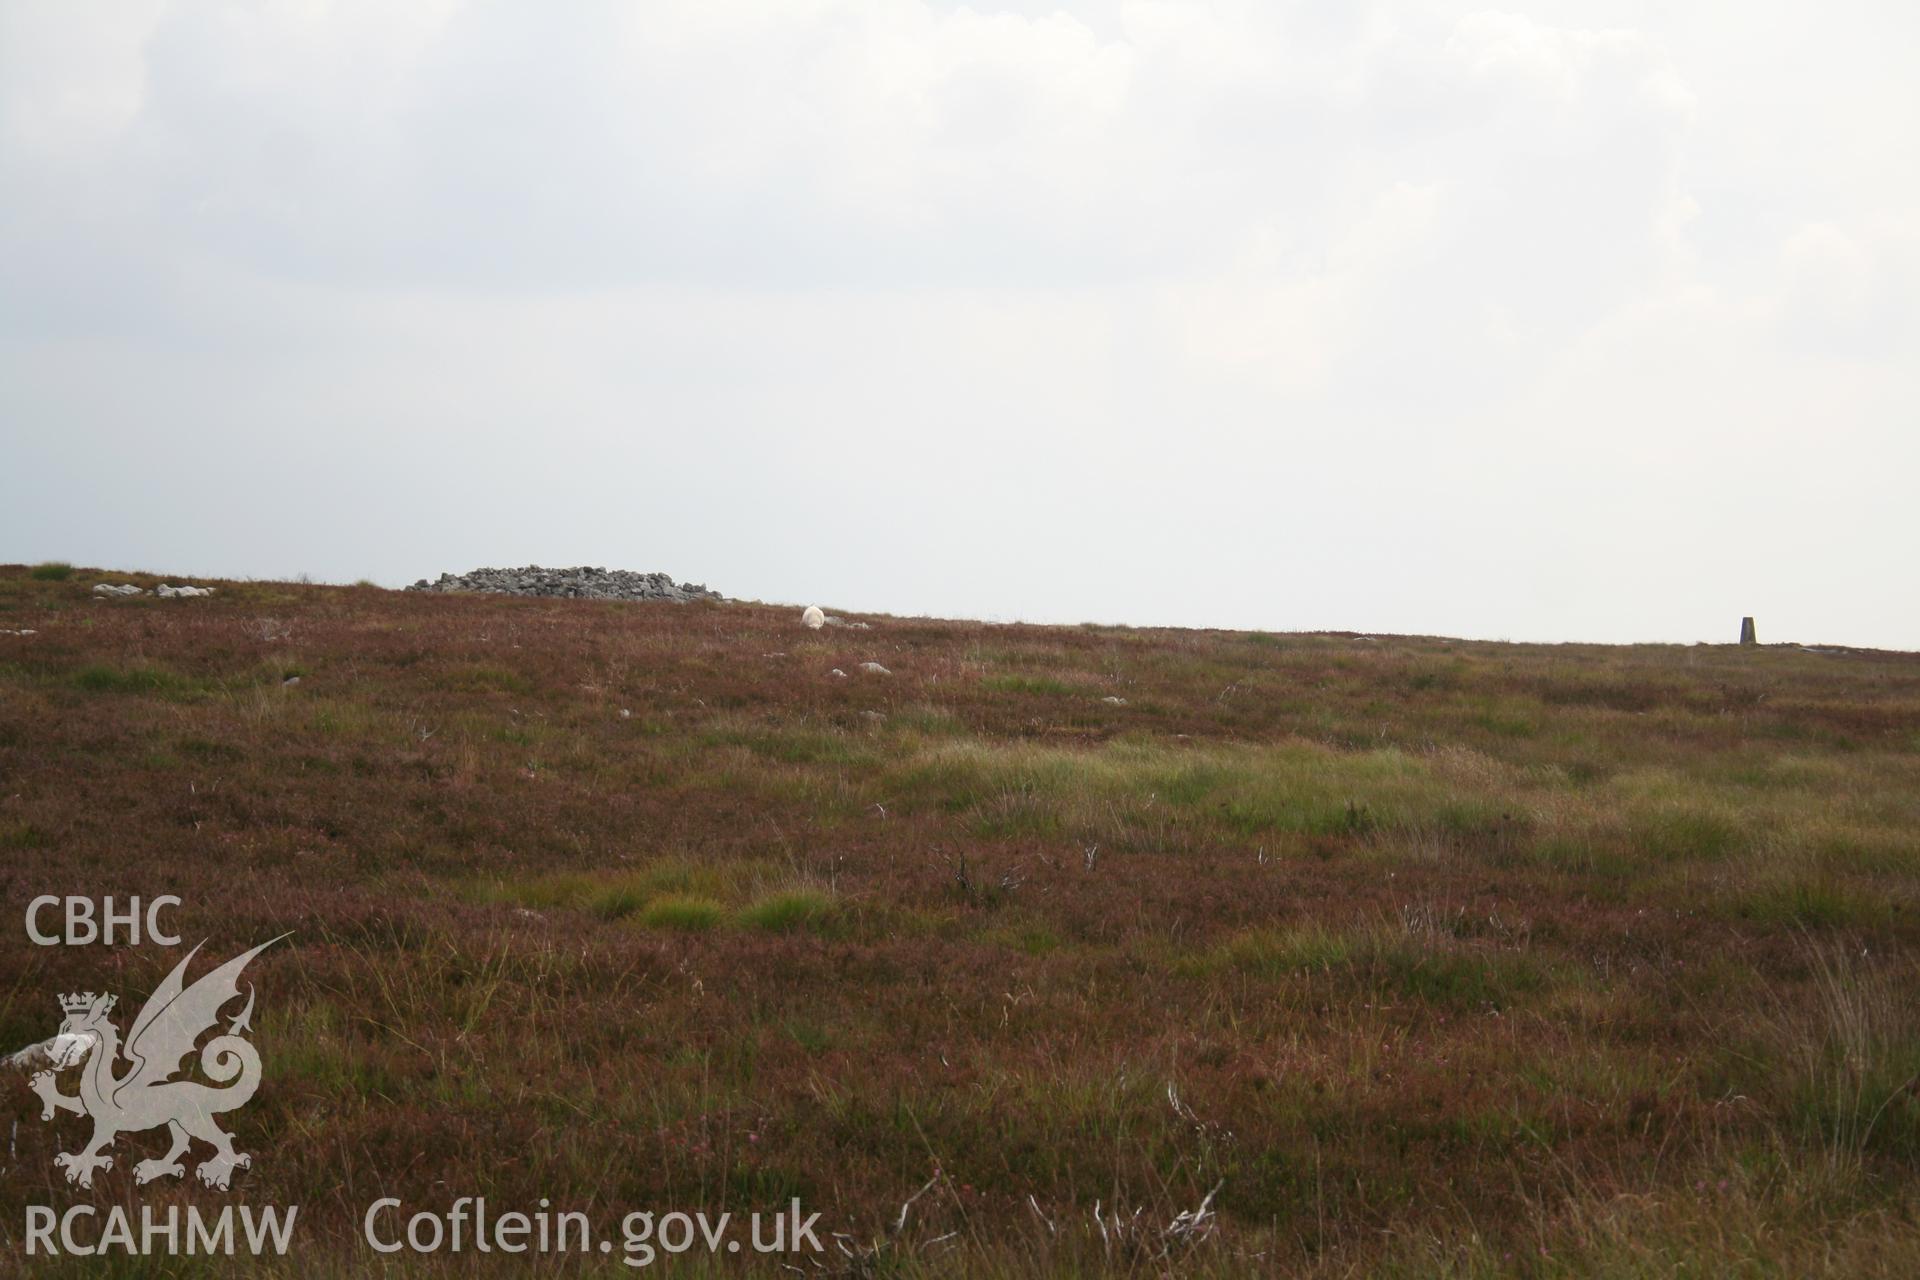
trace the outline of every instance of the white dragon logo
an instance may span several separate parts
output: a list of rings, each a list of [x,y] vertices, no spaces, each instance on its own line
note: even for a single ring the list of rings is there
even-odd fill
[[[251,1099],[262,1075],[259,1055],[241,1033],[249,1029],[254,1001],[251,985],[245,1007],[229,1023],[228,1033],[215,1036],[199,1051],[199,1068],[218,1088],[193,1080],[173,1080],[203,1033],[217,1023],[220,1009],[239,995],[238,977],[248,962],[279,939],[275,937],[184,986],[183,975],[199,947],[195,947],[156,988],[131,1024],[123,1050],[117,1029],[108,1018],[116,997],[88,992],[59,998],[66,1016],[50,1051],[55,1067],[35,1073],[30,1084],[46,1106],[41,1117],[49,1121],[57,1111],[88,1115],[95,1121],[92,1137],[82,1150],[54,1156],[69,1182],[90,1189],[95,1171],[112,1167],[113,1157],[106,1152],[119,1134],[168,1126],[172,1146],[162,1158],[139,1161],[134,1170],[137,1184],[185,1173],[180,1159],[194,1137],[214,1146],[217,1154],[197,1165],[197,1176],[208,1186],[227,1190],[234,1170],[251,1166],[251,1157],[234,1150],[231,1136],[215,1125],[214,1116],[237,1109]],[[58,1093],[54,1074],[85,1060],[77,1096]],[[123,1051],[129,1067],[122,1075],[113,1074]]]

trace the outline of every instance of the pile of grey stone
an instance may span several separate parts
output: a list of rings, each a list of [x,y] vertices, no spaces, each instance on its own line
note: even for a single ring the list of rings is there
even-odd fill
[[[159,598],[190,598],[209,597],[215,593],[215,589],[210,587],[204,588],[187,585],[174,586],[163,582],[153,589]],[[104,582],[94,585],[93,596],[107,598],[122,598],[143,595],[144,589],[134,584],[114,584]]]
[[[678,602],[722,599],[721,595],[700,584],[678,583],[665,574],[606,569],[601,567],[545,568],[536,565],[519,568],[482,568],[463,575],[442,574],[435,582],[421,579],[406,589],[411,591],[499,593],[532,596],[626,600],[658,600]]]

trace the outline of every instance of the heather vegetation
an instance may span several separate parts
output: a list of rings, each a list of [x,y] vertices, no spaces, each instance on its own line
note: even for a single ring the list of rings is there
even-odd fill
[[[250,969],[265,1082],[233,1128],[256,1162],[236,1184],[251,1203],[299,1203],[306,1246],[287,1274],[364,1274],[357,1213],[383,1194],[426,1208],[481,1194],[494,1205],[751,1211],[799,1198],[837,1234],[825,1275],[1916,1275],[1920,1258],[1920,656],[1771,646],[1538,646],[1411,638],[1009,626],[872,618],[872,630],[802,628],[796,610],[716,603],[642,604],[233,582],[207,600],[91,599],[86,578],[0,569],[0,635],[0,873],[14,924],[0,931],[0,1050],[48,1036],[61,990],[103,988],[136,1003],[179,957],[165,948],[35,948],[17,923],[35,893],[180,894],[179,931],[221,957],[291,930]],[[15,1144],[0,1191],[0,1223],[79,1198],[50,1163],[60,1144],[23,1082],[0,1076]],[[212,1195],[135,1188],[129,1171],[148,1135],[96,1184],[95,1203]],[[749,1260],[687,1258],[677,1273],[750,1271]]]

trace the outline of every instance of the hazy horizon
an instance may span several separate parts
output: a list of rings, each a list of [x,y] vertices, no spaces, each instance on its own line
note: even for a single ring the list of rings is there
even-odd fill
[[[1654,645],[1737,644],[1740,618],[1727,636],[1684,639],[1653,637],[1617,640],[1401,631],[1382,628],[1373,632],[1342,625],[1283,627],[1201,622],[1088,617],[1044,617],[897,611],[863,605],[858,602],[747,597],[721,592],[733,603],[800,609],[811,603],[849,615],[1010,625],[1087,626],[1208,631],[1263,632],[1306,635],[1348,633],[1364,636],[1419,638],[1499,643],[1633,646]],[[381,581],[362,575],[327,579],[303,572],[292,574],[235,575],[209,571],[184,572],[131,564],[110,566],[73,566],[78,569],[95,569],[106,576],[101,581],[115,582],[114,574],[175,578],[182,582],[283,582],[295,585],[346,586],[369,584],[388,590],[403,590],[420,580]],[[1829,637],[1771,635],[1759,625],[1759,644],[1842,645],[1853,648],[1908,652],[1891,646],[1849,645]],[[586,567],[662,572],[642,566],[561,564],[557,562],[533,566],[551,569]],[[628,608],[677,608],[683,605],[659,601],[627,601]],[[447,571],[457,575],[475,568],[522,568],[528,565],[499,565]],[[440,576],[436,573],[425,576],[428,582]]]
[[[951,4],[890,0],[501,7],[466,5],[140,3],[111,10],[0,0],[0,556],[194,575],[406,582],[487,565],[586,564],[664,572],[734,596],[953,618],[1418,634],[1535,641],[1729,643],[1752,614],[1762,640],[1920,649],[1911,577],[1920,450],[1920,83],[1909,70],[1920,10],[1888,4],[1528,4]]]

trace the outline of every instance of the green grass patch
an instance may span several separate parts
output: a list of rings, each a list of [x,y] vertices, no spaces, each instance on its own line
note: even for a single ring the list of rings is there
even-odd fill
[[[1356,953],[1354,937],[1314,924],[1257,930],[1235,935],[1185,967],[1198,972],[1233,970],[1266,977],[1280,977],[1294,974],[1326,971],[1352,964]]]
[[[877,758],[867,739],[835,727],[802,723],[778,726],[742,723],[728,719],[714,722],[702,730],[701,741],[708,746],[744,748],[760,758],[786,764],[853,766],[870,764]]]
[[[1031,956],[1044,955],[1060,949],[1061,940],[1055,931],[1044,923],[1030,920],[1005,926],[994,930],[987,935],[988,942],[1014,949]]]
[[[1644,818],[1635,825],[1635,835],[1644,850],[1657,859],[1668,861],[1709,861],[1722,859],[1734,852],[1741,842],[1741,832],[1732,822],[1715,813],[1692,809],[1672,809]]]
[[[906,707],[892,713],[889,726],[913,732],[931,738],[951,738],[966,732],[966,724],[948,709],[924,705]]]
[[[195,689],[194,684],[173,672],[155,665],[114,666],[94,664],[77,669],[69,679],[74,687],[89,693],[168,696],[184,694]]]
[[[13,850],[30,850],[50,847],[53,842],[51,836],[43,829],[31,823],[20,823],[0,827],[0,849]]]
[[[648,904],[640,914],[641,922],[651,928],[690,932],[702,932],[710,930],[719,924],[725,913],[723,906],[711,898],[682,894],[674,894],[656,900]]]
[[[809,1055],[817,1056],[828,1051],[834,1044],[833,1034],[816,1022],[796,1019],[790,1019],[783,1024],[783,1031]]]
[[[718,904],[740,900],[753,883],[763,882],[775,872],[771,863],[751,860],[706,863],[670,856],[636,868],[559,872],[519,879],[476,881],[462,886],[461,893],[472,901],[506,904],[538,910],[580,910],[613,920],[634,916],[660,902],[673,899],[708,901]]]
[[[1507,738],[1530,738],[1539,733],[1539,719],[1527,704],[1510,700],[1482,708],[1472,716],[1470,723],[1495,736]]]
[[[34,566],[30,571],[30,576],[33,580],[62,582],[67,580],[72,576],[73,566],[69,563],[57,561],[47,561]]]
[[[831,925],[837,914],[836,904],[828,894],[816,890],[796,889],[771,894],[757,900],[741,912],[740,919],[747,927],[768,932],[822,932]]]
[[[1242,933],[1176,966],[1192,975],[1234,971],[1271,979],[1294,977],[1323,979],[1379,999],[1411,1001],[1432,1006],[1459,1009],[1507,1005],[1516,995],[1539,989],[1544,979],[1536,964],[1520,953],[1477,947],[1447,939],[1415,936],[1392,924],[1362,925],[1345,931],[1310,923]]]
[[[1247,838],[1282,832],[1353,838],[1385,826],[1405,826],[1443,814],[1458,792],[1425,760],[1394,748],[1347,752],[1312,743],[1288,742],[1256,747],[1232,745],[1180,748],[1154,742],[1118,741],[1092,749],[961,740],[940,743],[910,756],[892,771],[886,783],[903,808],[966,814],[976,834],[992,837],[1074,838],[1116,847],[1164,843],[1168,837],[1209,827]]]
[[[1892,908],[1886,898],[1861,892],[1832,877],[1808,875],[1776,881],[1738,895],[1732,902],[1732,912],[1737,918],[1760,924],[1824,929],[1876,927],[1889,923]]]

